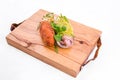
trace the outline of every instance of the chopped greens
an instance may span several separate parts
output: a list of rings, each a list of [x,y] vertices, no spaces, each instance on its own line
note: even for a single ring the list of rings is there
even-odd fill
[[[66,27],[64,26],[63,25],[61,29],[63,30],[61,31],[66,31]]]
[[[55,40],[59,42],[60,40],[61,42],[62,36],[61,34],[57,34],[55,35],[54,36]]]

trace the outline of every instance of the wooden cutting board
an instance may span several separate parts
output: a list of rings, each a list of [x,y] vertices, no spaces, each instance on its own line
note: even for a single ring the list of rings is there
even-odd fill
[[[72,76],[76,77],[78,73],[79,73],[81,68],[88,58],[91,52],[94,48],[97,43],[98,39],[100,38],[101,32],[101,31],[92,28],[79,23],[72,20],[70,20],[70,22],[73,27],[75,37],[74,39],[74,43],[72,47],[67,49],[65,49],[59,48],[58,51],[60,52],[56,53],[53,48],[50,48],[44,45],[44,43],[42,41],[39,31],[38,32],[37,28],[42,19],[43,15],[44,15],[49,12],[41,9],[40,10],[33,14],[30,18],[26,19],[23,23],[21,23],[18,27],[8,34],[6,38],[8,43],[13,46],[31,55],[36,58],[49,64],[67,73]]]

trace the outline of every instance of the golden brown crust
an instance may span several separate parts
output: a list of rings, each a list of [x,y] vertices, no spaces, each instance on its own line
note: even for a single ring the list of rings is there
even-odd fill
[[[48,46],[54,46],[55,41],[54,38],[54,34],[55,34],[53,29],[49,22],[47,21],[42,21],[40,27],[40,33],[44,43]]]

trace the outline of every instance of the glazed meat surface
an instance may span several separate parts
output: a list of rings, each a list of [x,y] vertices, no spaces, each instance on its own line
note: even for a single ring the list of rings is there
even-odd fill
[[[54,38],[54,34],[55,34],[53,29],[49,22],[47,21],[42,21],[40,25],[40,34],[44,43],[48,46],[54,46],[55,41]]]

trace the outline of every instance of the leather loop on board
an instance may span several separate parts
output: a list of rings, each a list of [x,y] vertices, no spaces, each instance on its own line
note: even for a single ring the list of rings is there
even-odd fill
[[[12,31],[22,23],[25,21],[21,22],[17,24],[18,23],[13,23],[11,26],[10,30]]]
[[[84,66],[90,62],[91,61],[95,60],[97,58],[99,51],[100,48],[102,44],[101,41],[100,37],[97,42],[97,49],[93,58],[86,61],[83,65]]]

